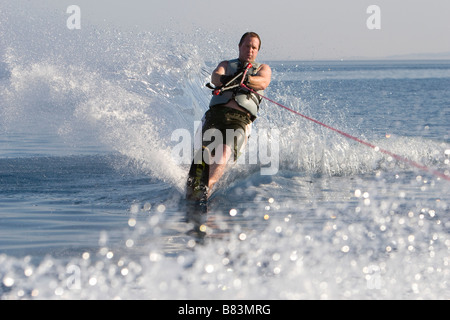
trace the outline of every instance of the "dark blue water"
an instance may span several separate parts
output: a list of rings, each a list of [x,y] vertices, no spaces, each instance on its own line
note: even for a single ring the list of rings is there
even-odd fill
[[[327,63],[319,62],[285,62],[277,70],[287,73],[281,77],[280,87],[290,86],[294,87],[293,94],[316,102],[312,111],[318,118],[321,112],[338,112],[342,110],[346,113],[345,124],[350,128],[356,128],[372,139],[383,136],[387,133],[393,133],[404,136],[435,138],[449,142],[448,121],[450,93],[447,89],[449,85],[450,62],[446,61],[331,61]],[[330,103],[335,105],[334,110],[329,110]],[[300,81],[304,84],[299,87],[295,85]],[[326,110],[322,107],[322,103],[327,106]],[[322,93],[319,99],[317,92]]]

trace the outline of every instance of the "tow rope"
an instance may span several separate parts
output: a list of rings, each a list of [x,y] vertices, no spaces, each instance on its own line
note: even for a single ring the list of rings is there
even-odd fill
[[[214,90],[213,95],[218,95],[227,90],[233,89],[238,87],[243,88],[276,105],[301,117],[335,132],[343,136],[373,149],[377,152],[385,154],[396,160],[417,168],[423,171],[428,172],[436,176],[445,180],[450,181],[450,176],[437,170],[428,167],[422,164],[409,159],[377,146],[369,142],[363,140],[326,124],[283,105],[263,95],[248,87],[244,82],[248,70],[253,66],[249,62],[244,70],[222,87],[214,88],[208,82],[207,86]],[[241,75],[243,80],[238,84],[230,85],[240,77]]]
[[[230,80],[222,86],[218,87],[213,87],[211,83],[207,83],[206,86],[207,87],[213,90],[212,94],[216,96],[221,94],[226,91],[241,88],[247,88],[244,83],[247,74],[249,69],[252,68],[252,64],[248,63],[245,67]],[[239,83],[235,82],[238,78],[242,77],[241,81]]]

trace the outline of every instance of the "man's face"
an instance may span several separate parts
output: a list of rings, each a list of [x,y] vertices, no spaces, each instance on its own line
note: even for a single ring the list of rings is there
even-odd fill
[[[256,59],[257,55],[259,51],[259,39],[255,37],[247,36],[239,47],[239,59],[243,62],[254,62]]]

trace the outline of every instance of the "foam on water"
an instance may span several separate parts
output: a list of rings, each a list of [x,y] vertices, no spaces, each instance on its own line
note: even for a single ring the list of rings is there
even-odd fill
[[[38,30],[29,30],[26,39],[16,39],[20,31],[20,19],[15,24],[19,30],[13,29],[3,41],[4,51],[2,67],[7,70],[8,78],[2,91],[2,123],[7,129],[34,126],[37,132],[47,131],[61,135],[73,143],[82,143],[87,140],[94,141],[131,158],[139,164],[143,170],[179,188],[184,172],[173,162],[168,144],[172,130],[193,122],[194,110],[202,113],[197,95],[204,81],[195,49],[188,45],[172,46],[161,42],[163,37],[148,33],[136,35],[100,30],[93,30],[81,35],[66,34],[58,36],[52,34],[53,44],[50,50],[42,43],[33,41],[27,51],[21,51],[28,37],[32,37]],[[48,24],[40,20],[39,31],[50,33]]]
[[[137,200],[126,213],[128,224],[124,226],[123,241],[111,242],[111,235],[103,232],[95,246],[58,258],[51,253],[45,258],[0,256],[0,297],[7,299],[35,298],[98,299],[122,298],[171,299],[212,299],[449,298],[450,202],[449,184],[426,173],[420,173],[388,157],[266,103],[262,107],[261,116],[255,124],[255,136],[264,130],[277,129],[280,133],[280,172],[274,176],[260,176],[261,164],[237,165],[225,176],[228,183],[214,193],[204,225],[204,239],[191,235],[192,224],[184,222],[184,207],[178,200],[183,191],[187,167],[173,160],[171,134],[178,128],[193,130],[193,121],[199,119],[207,107],[209,97],[204,88],[212,68],[207,61],[217,61],[235,55],[236,51],[222,52],[217,40],[204,30],[190,36],[170,33],[128,32],[84,26],[80,33],[70,33],[55,26],[57,20],[36,19],[33,30],[27,27],[25,15],[9,7],[1,12],[0,117],[1,131],[23,131],[58,135],[70,145],[98,145],[98,150],[122,154],[141,174],[177,189],[177,196],[166,193],[150,205],[145,198]],[[438,140],[393,135],[374,142],[381,147],[445,172],[449,171],[450,144]],[[333,99],[323,101],[320,91],[300,99],[290,83],[281,86],[274,83],[266,95],[305,114],[314,114],[317,103],[332,111],[320,113],[320,120],[347,131],[357,130],[346,123],[346,110],[335,111]],[[302,90],[311,90],[305,83]]]
[[[2,293],[5,298],[76,298],[103,299],[107,298],[204,299],[214,298],[229,299],[243,298],[266,299],[365,298],[444,298],[448,295],[449,257],[448,224],[438,212],[448,212],[448,204],[435,200],[416,201],[414,206],[409,206],[408,191],[379,181],[363,190],[357,188],[351,205],[335,199],[336,210],[320,210],[326,200],[315,200],[318,206],[313,210],[310,204],[286,201],[280,202],[272,198],[259,204],[259,209],[234,212],[230,211],[236,219],[243,219],[244,223],[235,223],[228,232],[201,245],[181,231],[187,229],[183,227],[162,238],[162,229],[167,227],[163,209],[153,210],[148,221],[130,218],[130,231],[122,248],[109,248],[106,235],[100,239],[101,248],[98,253],[85,252],[67,261],[48,257],[37,265],[31,262],[31,256],[18,259],[1,255]],[[206,223],[207,231],[223,227],[229,222],[226,214],[212,214]],[[265,186],[273,195],[275,189]],[[385,195],[399,193],[397,197]],[[429,186],[433,191],[437,186]]]

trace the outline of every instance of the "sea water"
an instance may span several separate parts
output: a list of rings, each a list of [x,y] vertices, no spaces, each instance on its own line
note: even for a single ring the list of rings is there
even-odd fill
[[[232,166],[212,195],[206,215],[199,216],[199,226],[187,218],[184,187],[189,165],[175,160],[172,133],[178,129],[192,130],[207,108],[211,93],[204,86],[217,62],[236,57],[237,51],[223,48],[223,39],[201,30],[189,37],[169,32],[135,32],[87,26],[75,34],[56,26],[58,21],[36,20],[29,29],[23,15],[11,9],[2,12],[0,46],[0,293],[2,299],[392,299],[450,299],[450,182],[427,171],[422,171],[358,143],[266,101],[262,105],[251,140],[263,131],[278,130],[278,167],[275,175],[261,175],[262,163],[246,163]],[[450,172],[450,61],[264,61],[273,68],[273,80],[265,95],[298,112],[449,176]],[[233,43],[230,35],[224,42]]]

